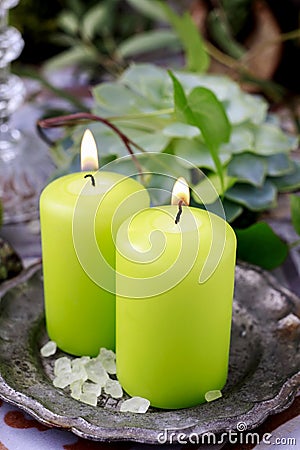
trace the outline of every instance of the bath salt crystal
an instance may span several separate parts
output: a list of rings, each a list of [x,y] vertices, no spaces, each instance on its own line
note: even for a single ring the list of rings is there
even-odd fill
[[[105,370],[110,374],[116,374],[116,357],[115,353],[111,350],[107,350],[106,348],[101,348],[100,351],[99,356],[98,354],[97,358],[102,364]]]
[[[205,396],[205,400],[208,402],[214,401],[215,400],[221,397],[222,397],[222,392],[219,390],[212,390],[207,392],[206,392]]]
[[[68,386],[73,382],[73,379],[71,378],[72,374],[70,373],[62,373],[55,377],[53,381],[53,385],[56,387],[63,389]]]
[[[58,358],[55,362],[54,369],[54,374],[57,376],[64,373],[70,373],[71,371],[71,362],[70,358],[66,357],[60,357],[62,358]]]
[[[124,401],[121,405],[120,407],[120,411],[123,412],[142,413],[146,413],[150,405],[150,401],[144,398],[136,396]]]
[[[82,388],[82,392],[85,393],[95,394],[98,398],[101,394],[102,388],[99,384],[97,384],[87,381],[83,383]]]
[[[93,382],[100,385],[102,387],[104,386],[109,377],[101,362],[100,361],[96,359],[92,359],[85,365],[85,369],[87,373],[88,379]]]
[[[120,398],[123,396],[123,392],[122,388],[120,384],[117,380],[108,379],[104,387],[104,392],[112,397],[116,399]]]
[[[82,380],[75,380],[77,381],[73,381],[70,385],[71,391],[71,397],[77,400],[79,400],[82,393],[82,388],[83,384]]]
[[[80,358],[76,358],[76,360],[82,361],[80,362],[84,365],[92,359],[88,356],[81,356]]]
[[[88,378],[87,372],[85,368],[85,366],[82,362],[80,358],[73,360],[71,364],[72,370],[71,369],[72,379],[74,381],[79,380],[86,381]]]
[[[52,341],[48,341],[40,350],[40,352],[43,357],[47,357],[51,356],[55,354],[57,349],[57,345],[56,342]]]
[[[80,397],[80,401],[84,403],[88,404],[92,406],[96,406],[97,404],[97,396],[95,394],[86,392],[87,393],[82,393]]]

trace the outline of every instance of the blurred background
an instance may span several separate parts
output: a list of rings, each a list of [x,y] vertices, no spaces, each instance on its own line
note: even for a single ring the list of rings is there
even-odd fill
[[[261,184],[255,184],[248,159],[248,148],[243,149],[247,154],[243,160],[233,153],[224,162],[223,169],[236,177],[224,192],[230,220],[237,229],[244,229],[261,220],[287,216],[290,212],[289,194],[276,195],[281,192],[297,192],[300,185],[300,169],[294,161],[299,161],[299,151],[295,143],[299,135],[300,97],[299,77],[300,73],[300,0],[184,0],[178,1],[132,0],[54,0],[47,2],[32,0],[0,0],[0,120],[0,191],[3,246],[10,242],[22,258],[40,258],[38,201],[41,190],[54,176],[76,170],[78,141],[73,140],[70,130],[53,130],[49,133],[36,125],[40,119],[82,111],[91,111],[95,106],[93,87],[108,81],[114,83],[132,63],[149,63],[158,67],[189,70],[196,74],[204,71],[197,61],[197,51],[204,48],[209,58],[205,73],[224,75],[235,81],[244,92],[263,99],[268,110],[267,122],[288,134],[291,144],[286,146],[286,156],[276,156],[277,172],[264,173]],[[257,196],[257,186],[267,196],[260,206],[253,205],[249,196]],[[7,254],[17,259],[17,271],[21,264],[13,250],[6,247],[1,260],[8,261]],[[255,158],[261,162],[272,156],[272,149],[265,150]],[[206,175],[214,177],[214,167],[209,165],[202,167]],[[190,31],[190,19],[199,36],[199,42]],[[194,65],[187,68],[186,59],[194,53]],[[109,151],[105,163],[120,156]],[[270,194],[270,181],[275,181],[276,189]],[[158,150],[172,153],[175,147],[167,147]],[[290,239],[281,234],[280,239]],[[7,273],[14,274],[13,269],[9,269]],[[255,230],[254,240],[259,236]]]
[[[152,10],[142,1],[98,0],[54,0],[50,3],[30,0],[22,0],[10,13],[10,22],[21,32],[25,42],[25,46],[17,64],[31,64],[41,66],[56,55],[62,56],[51,61],[51,67],[60,67],[75,64],[76,68],[91,75],[89,80],[98,79],[103,71],[119,70],[133,58],[163,60],[176,52],[176,44],[166,33],[164,41],[155,39],[163,29],[168,28],[161,13],[155,9],[156,1]],[[299,93],[299,54],[300,48],[299,25],[299,14],[300,4],[299,0],[181,0],[163,2],[171,5],[180,14],[189,11],[203,36],[223,53],[238,60],[246,53],[252,52],[250,66],[257,77],[274,81],[285,87],[289,91]],[[133,36],[149,31],[153,32],[146,44],[141,41],[126,52],[122,52],[124,41]],[[263,42],[264,47],[270,46],[268,60],[260,58],[260,52],[266,48],[259,47]],[[91,51],[92,58],[82,52],[83,49]],[[212,65],[211,70],[219,69]]]

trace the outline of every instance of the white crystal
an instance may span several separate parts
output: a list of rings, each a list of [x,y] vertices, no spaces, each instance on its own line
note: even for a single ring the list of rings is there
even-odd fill
[[[66,357],[60,357],[62,358],[58,358],[55,362],[54,369],[54,374],[57,376],[64,373],[70,373],[71,371],[71,362],[70,358]]]
[[[150,405],[150,401],[144,398],[136,396],[122,402],[120,409],[121,412],[144,413],[146,413]]]
[[[84,365],[92,359],[88,356],[83,356],[79,358],[75,358],[81,361],[83,365]]]
[[[53,383],[54,386],[59,388],[63,389],[71,384],[73,381],[71,377],[71,373],[63,373],[54,378]]]
[[[104,389],[105,393],[116,399],[120,398],[123,396],[123,392],[122,388],[120,384],[117,380],[108,379],[104,387]]]
[[[57,349],[57,344],[53,341],[48,341],[40,350],[40,352],[43,357],[47,357],[51,356],[55,354]]]
[[[78,380],[86,381],[88,377],[85,367],[85,365],[82,361],[81,358],[76,358],[78,359],[74,359],[71,364],[72,368],[71,372],[73,381]]]
[[[102,364],[105,370],[110,374],[116,374],[116,357],[115,353],[111,350],[107,350],[106,348],[101,348],[100,351],[99,356],[98,354],[97,358]]]
[[[205,400],[208,402],[214,401],[215,400],[221,397],[222,397],[222,392],[219,390],[212,390],[205,393]]]
[[[89,380],[94,382],[94,383],[98,384],[102,387],[104,386],[109,377],[101,362],[96,357],[95,359],[91,359],[86,365],[85,363],[85,368]]]
[[[83,383],[82,388],[82,392],[85,393],[95,394],[98,398],[101,394],[102,388],[99,384],[97,384],[87,381]]]
[[[79,400],[82,393],[82,387],[83,385],[82,380],[75,380],[77,381],[73,381],[70,386],[71,390],[71,397],[77,400]]]
[[[88,393],[82,393],[80,397],[80,401],[87,404],[94,406],[98,405],[97,404],[97,396],[95,394],[86,392]]]

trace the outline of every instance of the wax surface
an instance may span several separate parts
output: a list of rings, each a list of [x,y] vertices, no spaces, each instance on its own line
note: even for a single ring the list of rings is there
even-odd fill
[[[117,278],[116,339],[117,365],[118,378],[128,395],[145,397],[150,400],[151,405],[162,408],[180,408],[193,406],[205,401],[204,396],[207,391],[223,388],[227,378],[233,293],[236,241],[234,233],[230,226],[217,216],[195,208],[184,209],[179,226],[173,224],[177,211],[177,206],[167,206],[156,209],[148,209],[136,215],[130,222],[123,224],[118,233],[116,261]],[[199,276],[209,253],[208,263],[211,274],[204,282],[199,283]],[[195,241],[195,228],[199,231],[200,242]],[[187,273],[182,279],[181,267]],[[170,275],[166,282],[164,278],[170,271]],[[219,260],[216,269],[212,266]],[[212,235],[215,242],[212,247]],[[181,249],[183,253],[178,257]]]
[[[78,256],[84,252],[83,259],[87,259],[90,265],[100,278],[105,271],[104,263],[99,262],[89,244],[94,237],[101,253],[113,270],[115,266],[115,250],[114,239],[117,228],[129,215],[149,204],[148,194],[140,184],[133,180],[114,173],[106,172],[95,172],[95,187],[91,182],[91,178],[84,178],[85,172],[68,175],[55,180],[47,186],[41,194],[40,206],[44,286],[46,323],[49,336],[62,350],[75,355],[97,355],[100,347],[115,349],[115,294],[100,287],[95,280],[90,278],[89,270],[80,263]],[[109,274],[109,286],[115,288],[115,273],[112,270]],[[74,248],[74,228],[76,233],[78,248]],[[92,237],[91,224],[95,230],[95,236]],[[119,208],[123,201],[123,206]]]

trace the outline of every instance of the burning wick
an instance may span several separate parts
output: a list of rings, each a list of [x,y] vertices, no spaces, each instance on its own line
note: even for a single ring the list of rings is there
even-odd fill
[[[180,217],[182,213],[182,206],[184,203],[183,199],[182,201],[181,199],[178,203],[178,210],[175,220],[175,224],[178,224],[180,220]]]
[[[91,182],[94,187],[95,185],[95,179],[93,175],[91,174],[87,174],[83,177],[86,178],[90,177],[91,178]]]
[[[179,223],[182,212],[182,205],[189,205],[190,198],[189,187],[187,182],[183,177],[179,177],[175,183],[172,191],[171,204],[173,205],[177,205],[178,207],[178,211],[175,220],[175,224]]]

